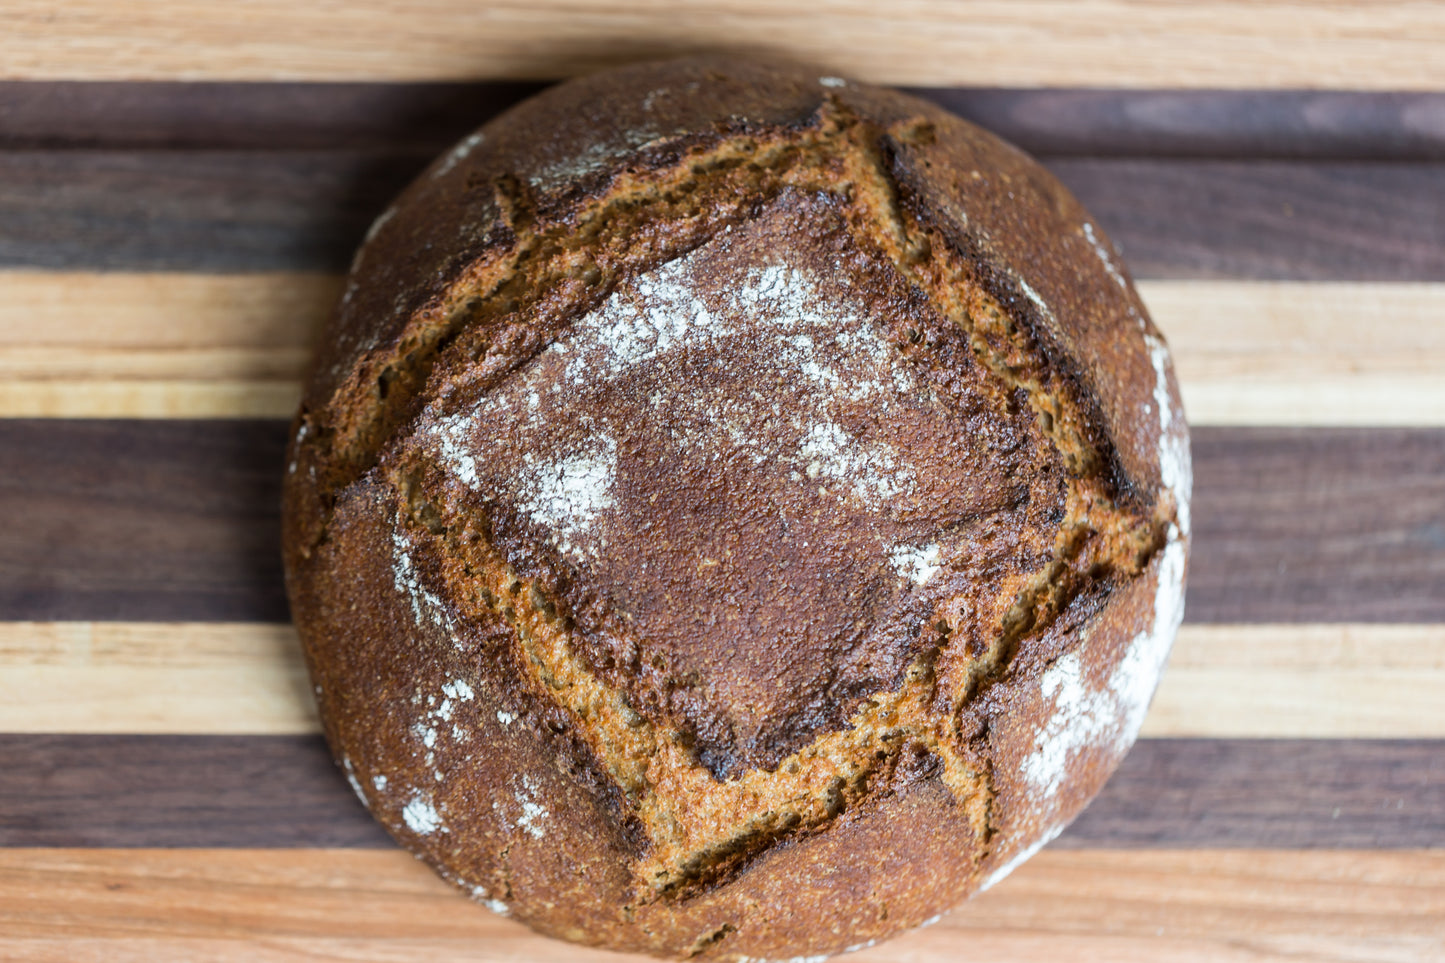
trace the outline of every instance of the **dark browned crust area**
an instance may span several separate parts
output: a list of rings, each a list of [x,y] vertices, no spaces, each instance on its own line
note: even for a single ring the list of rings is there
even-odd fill
[[[831,952],[915,925],[978,887],[982,877],[1083,806],[1118,760],[1113,750],[1084,753],[1046,814],[1033,811],[1019,773],[1050,707],[1026,702],[1044,668],[1067,652],[1088,652],[1095,682],[1124,659],[1129,638],[1146,629],[1176,508],[1160,476],[1161,421],[1147,413],[1159,390],[1146,337],[1156,337],[1104,240],[1065,191],[1021,154],[954,118],[903,95],[829,82],[786,68],[697,59],[631,68],[560,87],[498,119],[416,182],[363,248],[302,404],[286,490],[287,582],[331,743],[377,817],[448,876],[548,933],[602,945],[713,958]],[[752,496],[724,498],[708,519],[667,498],[701,468],[681,462],[615,496],[655,505],[647,538],[614,525],[610,572],[592,572],[506,499],[437,458],[437,427],[515,383],[586,317],[660,267],[704,249],[711,264],[758,265],[776,250],[817,275],[848,278],[852,303],[880,318],[888,348],[924,381],[934,414],[908,431],[960,460],[924,510],[886,520],[789,496],[752,519]],[[929,593],[887,587],[877,571],[848,568],[883,536],[896,541],[946,530],[958,548]],[[690,566],[699,522],[754,533],[735,555],[720,542],[686,582],[649,583],[648,562]],[[813,552],[783,549],[784,577],[752,551],[781,515],[818,521]],[[697,634],[708,610],[688,606],[733,586],[763,613],[750,629]],[[696,390],[735,394],[748,370],[709,377],[699,369]],[[480,423],[490,437],[513,437],[516,407]],[[796,645],[806,657],[781,673],[768,651]],[[702,270],[694,280],[712,298],[734,281]],[[574,440],[611,402],[594,400]],[[511,457],[505,440],[480,475]]]

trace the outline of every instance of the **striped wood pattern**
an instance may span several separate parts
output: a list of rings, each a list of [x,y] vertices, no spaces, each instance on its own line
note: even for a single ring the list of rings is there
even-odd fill
[[[0,764],[7,776],[0,792],[6,820],[0,826],[0,847],[375,847],[392,845],[354,797],[318,736],[279,736],[0,734]],[[1445,759],[1436,740],[1142,739],[1104,790],[1056,843],[1055,847],[1144,847],[1417,848],[1437,845],[1445,829]]]
[[[995,890],[929,929],[859,955],[858,960],[1437,960],[1445,957],[1445,711],[1439,701],[1445,597],[1445,451],[1440,293],[1445,271],[1445,99],[1438,56],[1442,16],[1435,5],[1152,3],[893,5],[830,3],[807,11],[736,3],[662,7],[511,5],[471,7],[428,31],[428,5],[337,7],[324,30],[305,29],[316,10],[253,2],[243,23],[228,9],[163,0],[138,6],[10,4],[1,41],[0,172],[0,420],[0,629],[0,841],[0,959],[606,959],[544,939],[468,905],[390,843],[352,797],[316,734],[275,563],[275,491],[284,425],[307,353],[357,238],[395,190],[446,144],[536,86],[507,80],[570,73],[606,57],[707,44],[812,53],[827,69],[911,83],[1035,151],[1087,202],[1122,247],[1178,358],[1195,434],[1198,502],[1189,618],[1141,742],[1097,802],[1056,844]],[[211,83],[291,76],[356,83]],[[398,76],[482,83],[385,84]],[[1064,82],[1117,89],[1025,89]],[[168,82],[75,83],[99,76]]]
[[[311,734],[319,729],[295,631],[289,625],[248,623],[0,622],[0,733]],[[1147,737],[1245,738],[1445,738],[1445,627],[1371,624],[1262,625],[1189,625],[1182,629],[1142,733]]]
[[[545,86],[539,83],[492,81],[437,83],[138,82],[0,81],[0,101],[7,105],[0,126],[0,149],[171,150],[399,150],[438,154],[488,119]],[[1039,89],[930,86],[910,91],[985,127],[1031,153],[1047,156],[1116,156],[1359,161],[1436,161],[1445,159],[1445,94],[1432,91],[1283,90],[1095,89]]]
[[[435,154],[430,149],[409,146],[362,150],[0,150],[0,266],[67,270],[227,272],[343,271],[370,223]],[[1330,281],[1445,282],[1445,161],[1432,162],[1063,156],[1041,158],[1089,209],[1123,251],[1135,277]]]
[[[336,276],[281,272],[253,274],[127,273],[0,270],[0,417],[117,418],[287,418],[294,412],[309,350],[342,285]],[[1195,425],[1445,425],[1445,284],[1330,283],[1149,280],[1138,287],[1173,351],[1190,420]]]
[[[480,6],[452,0],[379,0],[338,6],[252,0],[243,7],[172,0],[140,0],[119,7],[104,0],[73,0],[58,9],[46,0],[10,0],[0,53],[3,76],[14,79],[341,80],[419,80],[485,78],[552,78],[640,58],[703,50],[779,55],[816,63],[824,71],[885,83],[967,86],[1303,87],[1353,89],[1438,89],[1445,86],[1439,50],[1445,43],[1445,10],[1425,0],[1372,3],[1221,0],[1184,4],[1142,0],[1035,1],[977,0],[964,7],[941,0],[909,0],[882,5],[856,0],[818,0],[808,5],[771,3],[766,0],[715,0],[677,5],[617,0],[580,5],[559,0],[499,0]]]
[[[270,850],[144,850],[47,849],[0,852],[0,950],[13,960],[145,963],[163,959],[290,963],[321,958],[392,963],[422,959],[499,962],[600,963],[646,960],[536,939],[520,925],[469,904],[422,866],[400,851]],[[1097,963],[1295,963],[1299,960],[1386,963],[1437,959],[1445,941],[1445,853],[1250,850],[1044,851],[991,891],[947,914],[937,925],[846,958],[861,963],[971,959]]]

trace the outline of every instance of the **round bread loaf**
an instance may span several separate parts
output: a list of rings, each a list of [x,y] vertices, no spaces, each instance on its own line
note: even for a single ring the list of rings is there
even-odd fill
[[[694,58],[628,67],[560,85],[498,117],[432,165],[370,231],[320,349],[295,426],[285,490],[284,537],[289,592],[329,742],[359,797],[400,842],[479,900],[549,935],[606,947],[714,959],[773,958],[841,952],[923,923],[1000,877],[1061,830],[1099,788],[1135,738],[1182,612],[1190,479],[1188,436],[1167,351],[1103,232],[1055,179],[1015,148],[919,99],[784,66]]]

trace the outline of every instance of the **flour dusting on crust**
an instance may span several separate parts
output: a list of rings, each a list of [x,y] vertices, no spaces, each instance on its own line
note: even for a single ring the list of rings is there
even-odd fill
[[[465,411],[434,415],[423,433],[435,458],[454,478],[488,498],[505,498],[517,505],[566,556],[596,559],[605,547],[595,523],[614,506],[620,440],[629,424],[597,424],[588,438],[566,442],[546,441],[549,428],[587,392],[600,393],[646,369],[658,381],[646,415],[668,425],[672,443],[680,451],[742,452],[753,466],[784,468],[799,486],[821,487],[876,511],[917,488],[917,471],[884,438],[859,436],[842,419],[843,406],[870,405],[883,413],[922,390],[917,376],[878,331],[851,304],[826,297],[810,271],[778,264],[749,268],[730,291],[702,296],[695,275],[700,252],[664,265],[618,289],[516,375]],[[694,391],[683,379],[658,376],[656,366],[699,355],[726,358],[741,345],[763,360],[771,377],[793,394],[785,407],[760,390],[721,399]],[[498,479],[490,425],[520,416],[522,435],[537,440],[510,444],[535,450]],[[932,575],[928,561],[908,571]]]
[[[393,530],[393,583],[395,590],[405,598],[410,604],[416,624],[433,624],[452,632],[452,620],[445,605],[439,596],[424,585],[411,553],[411,541],[406,533],[400,528]]]
[[[1008,862],[994,871],[980,884],[978,892],[982,892],[991,888],[1012,874],[1015,870],[1061,834],[1066,824],[1061,822],[1054,826],[1012,857]]]
[[[403,820],[410,830],[419,835],[428,835],[439,830],[445,831],[441,818],[430,798],[419,794],[414,796],[406,803],[402,813]]]
[[[430,175],[434,179],[438,179],[446,175],[475,150],[484,140],[484,132],[476,131],[465,138],[451,149],[443,158]]]
[[[1117,285],[1127,293],[1128,285],[1124,277],[1115,264],[1113,258],[1103,244],[1091,223],[1085,222],[1082,226],[1082,231],[1093,251]]]
[[[1184,542],[1178,527],[1170,525],[1167,544],[1158,560],[1152,627],[1135,635],[1125,654],[1101,689],[1089,683],[1085,666],[1075,650],[1059,658],[1042,675],[1039,685],[1044,701],[1055,708],[1047,724],[1038,735],[1035,748],[1023,765],[1023,773],[1038,801],[1052,800],[1064,785],[1073,756],[1086,748],[1105,747],[1115,756],[1122,755],[1136,738],[1183,615]]]
[[[1162,485],[1174,498],[1179,528],[1187,538],[1191,530],[1190,501],[1192,491],[1192,460],[1183,413],[1173,407],[1168,385],[1169,353],[1164,341],[1151,334],[1146,334],[1145,338],[1156,377],[1153,395],[1158,412],[1160,428],[1159,456]]]

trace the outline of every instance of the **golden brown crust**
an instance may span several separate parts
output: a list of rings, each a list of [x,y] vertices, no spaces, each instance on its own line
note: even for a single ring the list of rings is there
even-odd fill
[[[780,67],[700,58],[632,67],[563,85],[499,118],[431,167],[381,220],[361,252],[302,403],[285,493],[287,581],[330,742],[363,799],[398,838],[474,894],[554,936],[668,955],[785,957],[838,951],[916,925],[994,879],[1083,808],[1133,740],[1178,620],[1188,538],[1188,440],[1166,351],[1102,233],[1055,180],[1011,147],[916,99]]]

